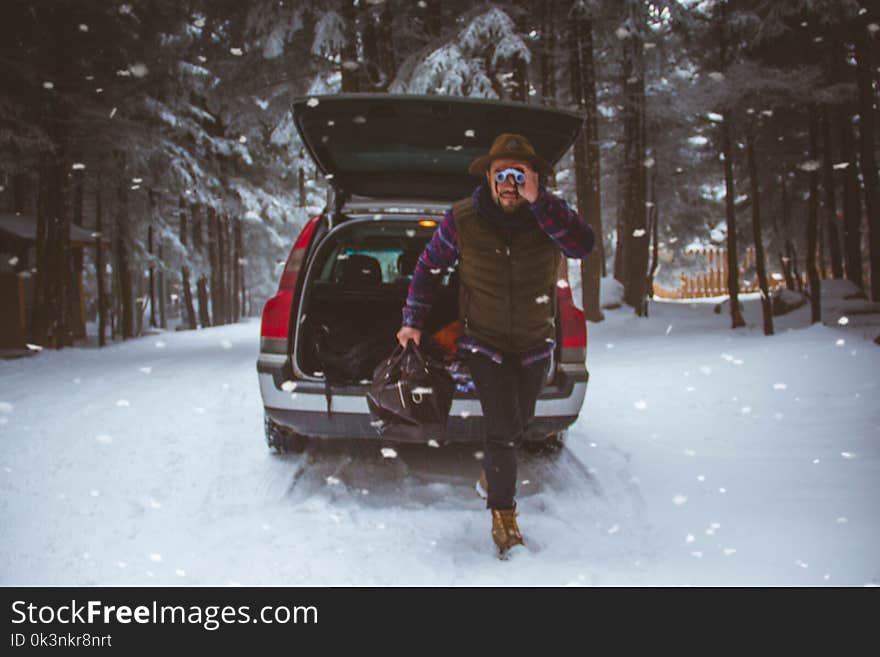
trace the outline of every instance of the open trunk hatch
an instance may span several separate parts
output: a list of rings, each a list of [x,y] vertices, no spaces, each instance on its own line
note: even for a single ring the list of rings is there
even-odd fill
[[[341,94],[331,96],[302,97],[294,101],[293,112],[297,129],[320,170],[326,175],[332,174],[336,185],[348,194],[377,198],[449,200],[466,196],[473,190],[476,179],[468,174],[468,167],[473,160],[488,152],[495,138],[505,132],[524,134],[531,142],[537,153],[554,165],[574,142],[583,120],[575,113],[521,104],[471,98],[377,94]]]

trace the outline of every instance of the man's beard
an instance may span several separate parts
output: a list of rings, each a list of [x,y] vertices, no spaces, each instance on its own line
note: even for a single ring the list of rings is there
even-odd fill
[[[502,197],[500,192],[497,192],[498,196],[497,195],[496,203],[505,214],[512,214],[517,212],[523,204],[520,201],[524,198],[516,192],[515,196],[510,200],[515,201],[511,204],[506,204],[502,202]]]

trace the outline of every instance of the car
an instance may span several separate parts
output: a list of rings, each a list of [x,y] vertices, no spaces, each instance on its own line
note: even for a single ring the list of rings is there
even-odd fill
[[[378,429],[366,403],[370,378],[335,382],[323,371],[320,340],[336,338],[340,346],[352,346],[383,333],[394,348],[414,264],[453,201],[469,195],[480,181],[468,174],[468,163],[488,151],[496,135],[505,132],[524,134],[547,160],[554,165],[575,142],[583,121],[576,113],[525,104],[472,98],[378,94],[341,94],[296,99],[293,104],[294,123],[317,168],[331,183],[330,201],[321,213],[309,219],[292,245],[276,294],[267,300],[262,312],[258,376],[264,411],[266,443],[278,452],[301,452],[315,439],[363,439],[381,443],[398,440],[445,443],[482,441],[484,422],[480,403],[466,372],[455,390],[445,435],[396,436],[393,427]],[[535,418],[524,439],[527,446],[556,449],[581,412],[589,378],[586,362],[587,333],[584,313],[574,305],[568,281],[567,260],[562,257],[556,299],[556,347],[545,383],[536,403]],[[454,325],[457,315],[457,264],[444,274],[438,295],[424,326],[423,336]]]

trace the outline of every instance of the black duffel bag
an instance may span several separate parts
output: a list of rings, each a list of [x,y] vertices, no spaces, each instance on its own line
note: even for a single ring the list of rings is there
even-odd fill
[[[368,406],[373,419],[372,423],[380,435],[401,440],[423,441],[428,437],[440,437],[444,432],[452,402],[455,382],[440,358],[436,357],[431,350],[429,340],[422,348],[410,339],[405,348],[398,344],[388,358],[384,360],[376,367],[367,397]]]

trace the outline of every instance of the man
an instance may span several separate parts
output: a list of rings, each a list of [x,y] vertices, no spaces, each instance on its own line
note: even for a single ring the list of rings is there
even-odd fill
[[[534,415],[536,400],[547,374],[555,342],[556,290],[562,254],[570,258],[583,258],[594,248],[593,230],[564,201],[547,192],[539,181],[539,175],[550,175],[552,168],[522,135],[505,133],[497,137],[488,154],[471,162],[469,173],[486,179],[469,197],[455,202],[419,257],[411,282],[397,339],[404,347],[411,338],[419,345],[423,323],[429,312],[442,274],[459,259],[459,306],[462,334],[458,339],[458,353],[470,371],[483,412],[486,428],[483,468],[477,488],[492,513],[492,537],[500,552],[524,543],[516,521],[516,449]]]

